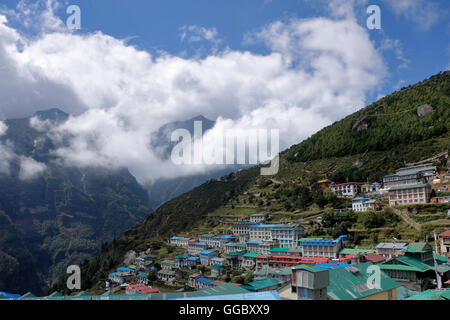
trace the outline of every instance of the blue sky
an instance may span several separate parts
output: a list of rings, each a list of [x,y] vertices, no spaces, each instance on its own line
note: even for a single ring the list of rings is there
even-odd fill
[[[320,16],[334,16],[327,6],[331,1],[293,0],[248,0],[244,1],[232,0],[197,0],[193,1],[175,0],[74,0],[72,1],[60,1],[61,4],[55,12],[64,22],[67,16],[64,9],[70,4],[77,4],[82,10],[82,33],[90,33],[100,30],[104,33],[119,38],[130,38],[129,43],[152,53],[157,53],[161,50],[176,55],[188,56],[201,53],[206,54],[211,48],[211,43],[200,41],[192,43],[180,39],[180,27],[193,25],[200,26],[208,29],[215,28],[217,37],[221,39],[220,48],[228,47],[237,50],[249,50],[256,53],[266,53],[267,49],[263,45],[245,43],[244,36],[276,20],[288,21],[293,18],[308,18]],[[382,84],[384,92],[388,93],[405,85],[412,84],[440,71],[447,69],[450,65],[450,37],[449,2],[445,0],[424,1],[420,0],[405,0],[405,2],[418,3],[417,7],[405,8],[396,10],[386,1],[354,1],[357,21],[360,25],[364,26],[369,15],[364,10],[370,5],[377,5],[381,8],[382,30],[370,30],[369,35],[379,48],[385,38],[397,40],[402,57],[395,53],[395,48],[384,50],[384,56],[389,68],[389,75]],[[5,0],[2,6],[12,9],[16,7],[19,1]],[[18,28],[33,35],[33,28],[22,28],[18,23]],[[431,26],[425,28],[421,25],[431,22]],[[370,100],[376,99],[376,95],[369,96]]]
[[[258,129],[278,129],[280,133],[280,148],[284,149],[305,139],[324,127],[397,90],[448,69],[450,65],[449,0],[259,0],[190,0],[132,0],[63,0],[14,1],[6,0],[0,4],[0,92],[0,119],[28,116],[37,110],[57,107],[75,115],[71,120],[54,130],[53,135],[69,133],[73,138],[69,147],[56,152],[69,165],[100,165],[117,167],[126,166],[142,182],[207,171],[203,166],[185,168],[161,161],[149,147],[149,136],[162,125],[173,121],[190,119],[201,114],[216,121],[216,126],[206,134],[204,148],[213,147],[215,139],[225,130]],[[81,9],[81,30],[72,32],[66,27],[67,7],[73,4]],[[381,30],[369,30],[366,26],[368,5],[379,5],[381,12]],[[45,123],[33,122],[37,128],[46,127]],[[0,136],[6,126],[0,121]]]

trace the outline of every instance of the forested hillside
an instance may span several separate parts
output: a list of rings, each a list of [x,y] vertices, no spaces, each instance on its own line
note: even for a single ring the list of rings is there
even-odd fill
[[[318,210],[342,205],[341,200],[317,190],[314,185],[320,178],[330,178],[337,182],[345,182],[346,180],[373,181],[379,180],[385,174],[409,162],[414,162],[447,150],[449,146],[450,110],[450,72],[444,72],[422,82],[389,95],[367,107],[324,129],[298,145],[292,147],[281,154],[279,174],[272,177],[260,177],[258,167],[251,168],[205,184],[165,204],[140,223],[112,242],[104,246],[101,253],[94,259],[83,264],[82,268],[83,290],[98,285],[102,285],[108,273],[121,263],[124,255],[129,250],[145,250],[160,240],[181,232],[186,233],[200,225],[210,214],[215,217],[221,214],[230,214],[244,205],[259,211],[281,212],[285,221],[302,216],[307,217],[311,208]],[[390,214],[383,218],[385,223],[395,223],[396,220]],[[64,278],[53,289],[64,289]]]

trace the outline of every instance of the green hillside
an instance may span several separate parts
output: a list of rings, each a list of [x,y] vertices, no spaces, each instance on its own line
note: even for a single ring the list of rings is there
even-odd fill
[[[150,247],[158,247],[159,240],[166,240],[173,235],[212,231],[217,232],[226,231],[227,224],[235,221],[237,217],[257,212],[272,212],[275,221],[297,221],[303,224],[311,234],[331,234],[347,231],[352,232],[354,241],[363,241],[374,230],[373,242],[380,237],[420,237],[419,233],[388,210],[371,217],[364,215],[356,216],[349,213],[333,214],[331,208],[349,207],[349,200],[339,199],[329,193],[319,191],[314,184],[321,178],[329,178],[337,182],[353,181],[379,181],[383,175],[407,163],[421,160],[447,150],[450,144],[450,72],[444,72],[413,86],[400,90],[324,129],[303,142],[281,153],[280,172],[274,177],[260,177],[258,166],[205,184],[168,202],[124,234],[102,248],[102,252],[93,260],[85,262],[82,266],[83,289],[95,288],[97,284],[103,284],[109,272],[121,263],[124,255],[129,250],[144,250]],[[418,114],[418,107],[426,104],[433,106],[432,112],[422,116]],[[319,227],[311,218],[320,214],[324,217],[323,227]],[[54,288],[64,290],[64,278]],[[447,224],[443,223],[434,225],[438,229]],[[438,166],[445,165],[439,161]]]

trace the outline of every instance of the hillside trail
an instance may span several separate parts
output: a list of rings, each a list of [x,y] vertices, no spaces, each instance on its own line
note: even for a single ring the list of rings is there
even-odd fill
[[[408,216],[407,212],[404,211],[406,210],[401,210],[394,208],[391,207],[391,208],[395,214],[401,218],[409,225],[418,231],[420,230],[420,224],[415,221]]]

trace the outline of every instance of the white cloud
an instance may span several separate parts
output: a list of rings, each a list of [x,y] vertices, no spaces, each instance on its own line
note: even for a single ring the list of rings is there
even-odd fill
[[[432,0],[397,0],[393,1],[389,0],[387,1],[385,0],[384,2],[391,7],[396,15],[403,16],[409,21],[413,23],[417,29],[426,31],[430,29],[433,25],[437,24],[439,20],[447,15],[447,10],[443,8],[436,2]]]
[[[410,64],[410,60],[406,57],[404,52],[402,43],[400,40],[396,39],[385,38],[381,40],[381,44],[380,49],[383,50],[388,50],[392,51],[395,55],[396,59],[401,63],[397,64],[399,69],[407,68]]]
[[[185,25],[180,28],[181,33],[180,36],[182,41],[186,40],[190,42],[197,42],[206,40],[217,44],[222,41],[218,38],[218,33],[216,28],[206,28],[201,26],[195,25]]]
[[[19,179],[23,181],[25,181],[33,179],[37,177],[41,174],[46,170],[46,165],[42,163],[38,162],[33,159],[28,157],[20,156],[19,159],[20,168],[19,175]]]
[[[202,58],[183,58],[167,54],[154,57],[147,52],[134,48],[125,42],[99,32],[87,35],[79,35],[66,32],[50,32],[32,40],[26,39],[15,30],[0,15],[0,65],[4,66],[8,80],[0,80],[0,93],[2,97],[2,116],[28,115],[36,110],[58,106],[69,112],[78,114],[48,134],[54,139],[68,138],[70,145],[55,152],[67,164],[80,166],[99,165],[115,168],[127,166],[140,182],[148,182],[161,177],[173,177],[201,172],[212,168],[203,166],[175,166],[172,162],[159,159],[149,147],[151,134],[165,123],[192,118],[200,114],[217,121],[216,127],[208,133],[206,147],[211,147],[209,137],[217,136],[225,129],[280,128],[281,147],[285,148],[302,140],[321,128],[364,106],[366,94],[377,89],[386,72],[386,67],[380,54],[369,39],[367,30],[360,26],[351,15],[336,20],[321,18],[275,22],[249,37],[254,41],[263,41],[271,49],[270,53],[263,55],[246,51],[226,50],[212,53]],[[203,34],[212,39],[217,39],[213,32]],[[34,120],[33,125],[43,125]]]
[[[10,162],[14,159],[15,155],[12,150],[12,146],[11,145],[8,141],[4,142],[4,143],[0,141],[0,174],[9,174],[10,172]],[[4,135],[6,133],[7,127],[1,120],[0,122],[0,137]]]

